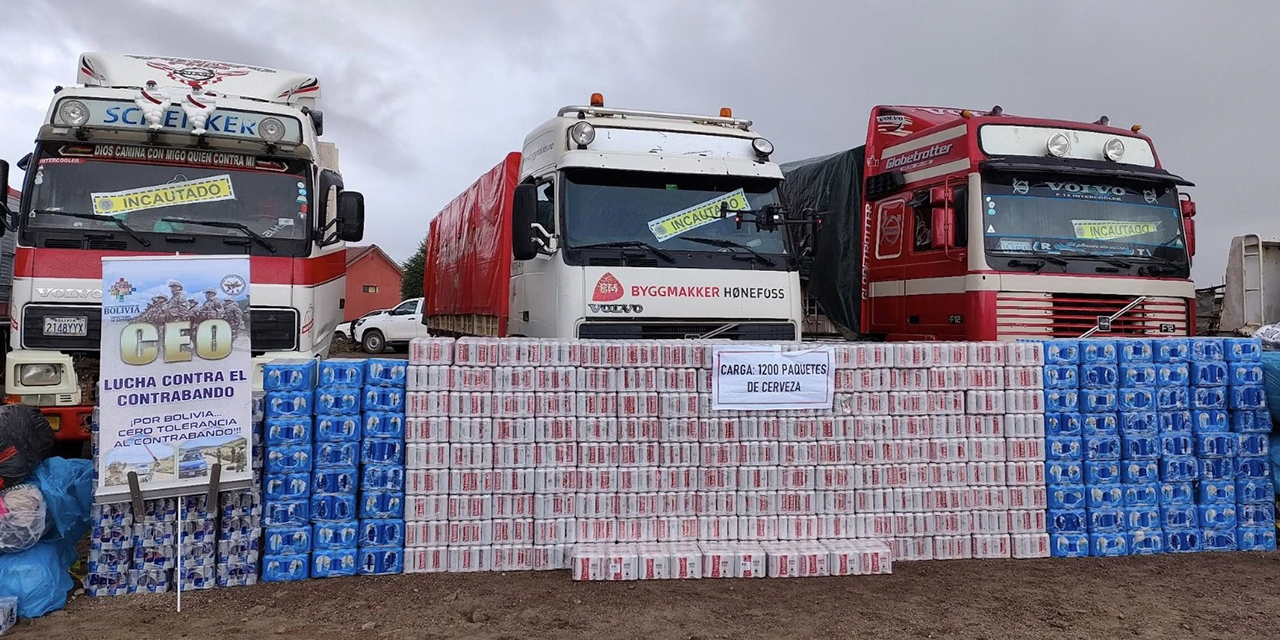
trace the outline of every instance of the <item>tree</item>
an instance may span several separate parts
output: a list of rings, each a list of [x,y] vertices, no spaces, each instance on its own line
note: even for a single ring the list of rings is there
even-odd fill
[[[425,239],[420,242],[414,254],[401,265],[403,272],[401,286],[402,300],[420,297],[424,295],[424,272],[425,264],[426,244]]]

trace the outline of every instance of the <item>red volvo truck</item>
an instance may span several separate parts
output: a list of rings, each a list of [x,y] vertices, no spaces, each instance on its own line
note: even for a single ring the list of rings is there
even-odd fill
[[[899,340],[1005,340],[1079,336],[1091,332],[1115,335],[1180,336],[1194,333],[1194,289],[1189,272],[1195,249],[1194,203],[1178,189],[1192,184],[1163,169],[1150,139],[1138,130],[1111,127],[1106,116],[1092,123],[1012,116],[995,107],[990,112],[928,107],[877,106],[871,114],[866,144],[848,151],[783,165],[782,203],[788,210],[821,214],[819,228],[791,235],[793,253],[801,256],[801,276],[806,298],[804,326],[808,335]]]

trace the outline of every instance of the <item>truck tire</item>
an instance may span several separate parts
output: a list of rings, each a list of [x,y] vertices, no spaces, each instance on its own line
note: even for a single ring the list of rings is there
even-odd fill
[[[385,340],[383,334],[378,330],[372,329],[365,332],[362,338],[361,345],[363,350],[370,354],[382,354],[386,346]]]

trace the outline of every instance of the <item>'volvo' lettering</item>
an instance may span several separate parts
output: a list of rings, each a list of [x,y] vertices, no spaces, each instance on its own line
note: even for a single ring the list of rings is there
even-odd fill
[[[1117,186],[1100,184],[1083,184],[1071,182],[1046,182],[1045,184],[1052,190],[1059,193],[1064,192],[1086,196],[1109,197],[1122,197],[1128,194],[1127,188]]]

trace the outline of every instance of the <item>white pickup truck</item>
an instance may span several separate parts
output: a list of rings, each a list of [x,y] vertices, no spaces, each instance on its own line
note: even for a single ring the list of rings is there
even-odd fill
[[[352,339],[367,353],[376,354],[384,352],[387,348],[407,345],[413,338],[429,336],[427,328],[422,322],[422,314],[423,298],[413,298],[405,301],[391,309],[367,315],[355,321],[352,326]]]

